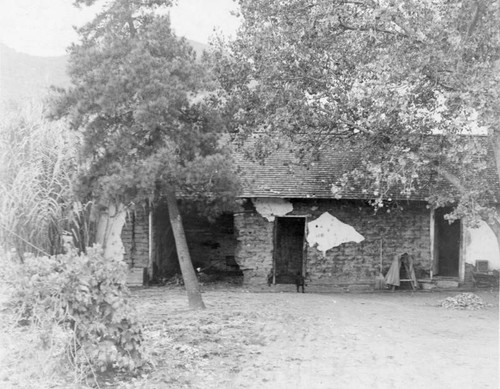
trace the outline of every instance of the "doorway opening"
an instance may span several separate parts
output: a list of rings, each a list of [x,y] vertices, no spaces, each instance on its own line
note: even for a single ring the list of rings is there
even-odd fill
[[[438,276],[453,277],[459,277],[460,250],[461,230],[461,224],[458,219],[451,223],[443,217],[452,211],[450,208],[439,208],[435,210],[435,228],[434,267],[433,272]]]
[[[279,284],[291,284],[295,283],[297,275],[304,275],[305,239],[306,217],[277,217],[275,220],[273,265],[274,283]]]

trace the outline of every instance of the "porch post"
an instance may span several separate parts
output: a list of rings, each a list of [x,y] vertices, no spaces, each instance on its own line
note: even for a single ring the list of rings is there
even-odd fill
[[[459,257],[459,270],[459,282],[462,283],[465,281],[465,268],[466,248],[466,237],[467,229],[465,224],[463,220],[461,218],[460,220],[460,234]]]
[[[153,276],[153,232],[154,234],[153,227],[153,211],[151,203],[151,201],[150,200],[148,206],[149,204],[148,225],[148,269],[147,267],[148,276],[149,280],[151,280]]]
[[[431,207],[430,214],[430,278],[432,281],[433,277],[435,256],[435,247],[434,249],[435,243],[435,210]]]
[[[272,286],[276,285],[276,249],[277,229],[277,218],[274,218],[273,225],[273,242],[272,263]]]

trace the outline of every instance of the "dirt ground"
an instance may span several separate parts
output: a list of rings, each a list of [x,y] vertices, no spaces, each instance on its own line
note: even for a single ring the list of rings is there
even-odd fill
[[[131,298],[144,324],[144,348],[151,367],[135,377],[113,375],[100,379],[99,387],[109,389],[314,389],[413,388],[418,389],[499,388],[499,291],[474,291],[490,306],[481,310],[452,310],[441,307],[440,302],[448,297],[457,295],[459,291],[437,292],[320,293],[270,292],[250,292],[238,286],[216,284],[204,287],[203,296],[207,309],[202,311],[189,311],[186,294],[182,287],[172,286],[134,289]],[[53,375],[60,361],[52,356],[52,349],[44,350],[33,346],[39,343],[38,332],[15,326],[8,311],[0,311],[0,388],[40,389],[51,388],[87,388],[81,384],[74,385],[71,377]]]
[[[203,295],[207,310],[200,312],[187,311],[187,299],[182,288],[135,289],[133,297],[142,318],[148,323],[145,332],[151,356],[157,364],[150,372],[118,387],[131,388],[224,388],[228,389],[247,388],[272,389],[369,388],[498,388],[499,352],[499,326],[498,293],[489,291],[474,292],[492,306],[482,310],[449,310],[438,305],[446,297],[458,295],[457,291],[440,292],[350,293],[343,294],[251,293],[239,288],[205,288]]]

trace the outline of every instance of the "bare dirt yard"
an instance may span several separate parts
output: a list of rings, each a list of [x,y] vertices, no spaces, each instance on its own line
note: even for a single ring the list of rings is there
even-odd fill
[[[458,295],[458,291],[439,292],[351,293],[343,294],[251,293],[239,288],[213,288],[204,290],[203,295],[207,310],[200,312],[188,311],[185,293],[181,288],[157,288],[134,290],[133,298],[146,325],[147,345],[158,364],[150,372],[118,386],[134,388],[274,388],[292,389],[347,388],[498,388],[499,354],[499,325],[498,292],[474,291],[490,306],[480,310],[458,310],[442,308],[439,303],[447,297]]]
[[[241,287],[214,284],[204,286],[203,296],[207,309],[203,311],[188,311],[187,297],[182,287],[174,286],[134,289],[131,297],[144,324],[144,344],[151,367],[135,377],[112,375],[99,380],[99,388],[128,389],[314,389],[413,388],[417,389],[498,388],[499,354],[499,292],[474,291],[489,306],[479,310],[457,310],[443,308],[440,304],[446,297],[459,295],[459,291],[437,292],[320,293],[270,292],[250,292]],[[0,388],[40,389],[49,388],[88,388],[72,378],[53,374],[60,362],[51,351],[37,348],[39,334],[26,327],[17,327],[7,310],[0,311]]]

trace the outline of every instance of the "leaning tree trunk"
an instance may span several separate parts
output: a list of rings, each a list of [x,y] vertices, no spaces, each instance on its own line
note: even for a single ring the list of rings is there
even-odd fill
[[[205,309],[198,282],[191,260],[183,227],[181,216],[178,209],[176,196],[173,190],[168,190],[166,196],[168,211],[176,246],[180,267],[188,297],[189,307],[192,309]]]
[[[114,258],[123,259],[124,253],[124,247],[121,238],[121,233],[126,220],[126,206],[120,203],[116,204],[111,203],[101,209],[97,217],[96,242],[102,246],[104,258]]]
[[[497,216],[496,218],[488,220],[487,223],[488,225],[494,233],[497,240],[498,247],[500,253],[500,221]]]

